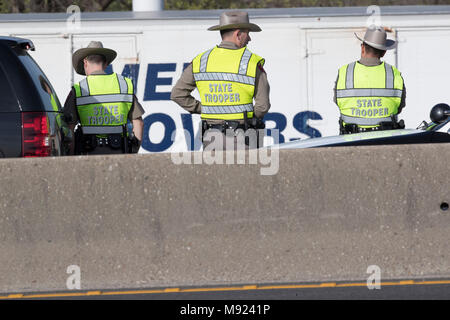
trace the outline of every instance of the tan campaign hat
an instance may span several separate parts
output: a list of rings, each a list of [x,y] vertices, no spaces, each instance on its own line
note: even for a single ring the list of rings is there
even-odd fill
[[[249,22],[249,17],[247,12],[239,11],[230,11],[226,12],[223,12],[220,17],[219,25],[213,26],[207,29],[210,31],[222,30],[233,29],[248,29],[254,32],[260,32],[261,28],[257,25]]]
[[[75,70],[78,74],[85,75],[83,59],[91,55],[103,55],[106,59],[106,64],[108,65],[115,59],[117,55],[116,51],[112,50],[113,49],[104,48],[102,42],[98,41],[91,41],[86,48],[82,48],[74,52],[72,59],[73,66]]]
[[[385,29],[381,27],[375,27],[373,28],[368,28],[365,34],[364,39],[361,39],[355,32],[355,35],[358,39],[364,43],[365,43],[374,48],[381,50],[387,50],[394,49],[397,43],[393,40],[387,39],[387,35]]]

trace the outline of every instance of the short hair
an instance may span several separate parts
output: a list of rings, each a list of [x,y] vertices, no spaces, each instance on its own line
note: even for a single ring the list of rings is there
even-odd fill
[[[101,55],[90,55],[85,58],[89,61],[89,62],[97,64],[106,64],[106,60],[105,56]]]
[[[368,53],[375,55],[379,58],[380,58],[385,54],[386,50],[381,50],[373,47],[364,42],[363,44],[365,48],[365,51]]]
[[[230,29],[220,30],[221,37],[223,40],[225,36],[226,38],[226,36],[232,34],[235,30],[239,30],[235,28],[236,29]]]

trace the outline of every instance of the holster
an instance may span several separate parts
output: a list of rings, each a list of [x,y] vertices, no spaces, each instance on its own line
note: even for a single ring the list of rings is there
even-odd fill
[[[244,130],[244,132],[250,129],[255,129],[257,134],[257,147],[260,148],[260,138],[261,134],[264,134],[265,124],[262,119],[257,118],[253,117],[249,119],[247,115],[247,112],[243,112],[244,123],[243,124],[238,121],[229,120],[225,120],[220,124],[210,124],[205,120],[201,120],[202,139],[202,143],[205,132],[209,129],[215,129],[220,131],[225,134],[227,130],[231,130],[235,131],[238,129]],[[248,146],[249,143],[249,137],[246,136],[245,142]]]
[[[354,124],[344,124],[342,119],[339,119],[340,134],[342,135],[345,134],[351,134],[360,132],[359,129],[358,125]]]
[[[128,139],[128,152],[126,153],[138,153],[139,149],[141,145],[141,142],[134,136],[130,139]]]
[[[75,130],[74,134],[75,138],[75,142],[74,153],[77,155],[81,155],[87,152],[92,152],[97,146],[97,141],[95,136],[93,135],[83,135],[82,131],[80,126]]]
[[[263,120],[259,118],[254,117],[250,119],[249,120],[249,128],[256,130],[257,142],[257,148],[259,148],[263,147],[263,142],[265,131],[265,124]]]
[[[379,127],[369,128],[361,128],[357,125],[355,124],[344,124],[342,120],[343,119],[339,119],[340,134],[348,134],[364,132],[371,131],[392,130],[399,129],[404,129],[405,127],[404,120],[401,120],[397,122],[396,118],[393,114],[391,117],[392,121],[388,121],[382,122],[379,123]]]
[[[127,135],[126,127],[124,125],[122,128],[122,133],[98,134],[83,134],[82,126],[78,126],[74,133],[75,137],[75,144],[74,153],[77,155],[86,154],[92,152],[99,147],[108,147],[115,150],[121,149],[122,153],[132,153],[133,149],[132,141]],[[138,146],[136,152],[139,148],[140,144],[138,141],[133,144]]]

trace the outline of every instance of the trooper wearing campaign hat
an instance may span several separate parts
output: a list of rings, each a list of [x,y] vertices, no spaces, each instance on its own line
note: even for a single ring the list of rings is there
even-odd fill
[[[387,51],[395,48],[397,44],[394,40],[388,39],[386,30],[391,31],[387,28],[373,26],[367,29],[363,39],[355,33],[356,38],[361,41],[361,59],[343,66],[339,69],[334,91],[334,102],[338,105],[340,112],[340,117],[339,121],[341,134],[353,133],[378,130],[386,130],[404,128],[403,120],[398,121],[397,116],[405,106],[406,92],[403,77],[397,68],[381,60]]]
[[[85,58],[89,56],[98,55],[103,57],[106,65],[108,67],[117,56],[117,52],[113,50],[108,48],[104,48],[102,42],[98,41],[91,41],[86,48],[81,48],[74,52],[72,56],[72,60],[73,66],[76,72],[81,75],[86,75],[85,66],[88,61],[85,61]]]
[[[220,31],[222,40],[220,44],[197,55],[185,69],[171,92],[171,99],[187,111],[193,114],[200,114],[202,121],[202,136],[203,146],[206,147],[211,140],[208,132],[221,132],[223,139],[223,149],[231,145],[235,148],[241,148],[256,147],[246,139],[246,146],[237,146],[236,141],[237,131],[242,132],[251,129],[259,129],[263,127],[262,119],[270,107],[269,92],[270,88],[268,82],[266,73],[263,67],[265,59],[247,49],[247,44],[251,41],[250,32],[261,32],[261,27],[249,21],[248,13],[241,11],[225,11],[220,16],[219,24],[208,28],[209,31]],[[194,98],[191,93],[196,87],[200,94],[200,101]],[[235,141],[229,144],[229,139]]]
[[[138,151],[142,139],[143,123],[142,116],[144,112],[134,93],[134,88],[132,80],[116,73],[106,74],[105,69],[117,58],[117,53],[112,49],[104,48],[101,41],[91,41],[87,47],[77,50],[72,57],[73,67],[77,73],[86,77],[78,83],[74,84],[66,100],[64,107],[64,115],[72,131],[78,123],[80,128],[75,132],[76,140],[71,151],[75,154],[112,154]],[[124,133],[128,120],[132,123],[133,133]]]

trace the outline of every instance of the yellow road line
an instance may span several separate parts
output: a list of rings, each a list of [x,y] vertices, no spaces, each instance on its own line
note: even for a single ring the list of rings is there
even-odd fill
[[[27,298],[25,299],[32,298],[48,298],[71,297],[84,296],[88,296],[90,292],[74,292],[72,293],[58,293],[38,294],[26,294],[28,295],[22,294],[11,294],[7,296],[0,296],[0,299],[8,299]]]
[[[37,294],[25,294],[21,293],[9,294],[5,296],[0,296],[0,299],[19,299],[42,298],[58,298],[88,296],[97,296],[101,295],[105,296],[118,295],[145,294],[171,293],[196,292],[238,291],[261,290],[286,289],[301,289],[314,288],[359,287],[367,286],[367,283],[358,282],[352,283],[336,283],[331,283],[306,284],[278,285],[248,285],[229,287],[194,288],[171,288],[148,290],[109,291],[100,291],[74,292]],[[434,280],[426,281],[403,280],[399,281],[381,282],[379,286],[392,286],[415,285],[429,285],[450,284],[450,280]]]
[[[223,291],[229,291],[246,290],[250,290],[248,289],[244,289],[244,287],[217,287],[215,288],[189,288],[183,289],[180,291],[185,292],[204,292]]]
[[[321,282],[320,287],[336,287],[336,283],[322,283]]]
[[[180,292],[180,288],[166,288],[165,290],[164,288],[164,292]]]

